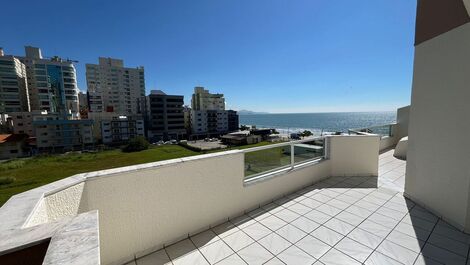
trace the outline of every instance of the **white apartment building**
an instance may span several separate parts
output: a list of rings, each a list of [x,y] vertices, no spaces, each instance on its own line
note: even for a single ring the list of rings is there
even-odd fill
[[[102,140],[104,144],[121,144],[126,142],[138,136],[145,136],[144,126],[144,122],[142,118],[138,118],[130,116],[118,116],[113,118],[109,120],[105,120],[101,121]]]
[[[225,110],[225,102],[224,95],[222,94],[212,94],[208,92],[210,91],[203,88],[205,87],[195,87],[194,90],[192,97],[191,105],[193,110]]]
[[[45,110],[49,112],[55,112],[66,113],[74,118],[78,117],[79,109],[78,88],[76,78],[76,70],[71,60],[64,60],[59,57],[55,56],[49,59],[43,58],[41,50],[37,47],[25,46],[25,57],[16,56],[26,67],[29,96],[31,106],[31,110]]]
[[[142,66],[135,68],[124,67],[123,60],[118,59],[99,57],[99,64],[86,64],[86,74],[88,93],[93,96],[89,100],[90,108],[90,112],[114,112],[120,115],[137,114],[139,109],[138,104],[138,100],[145,95],[145,88],[144,69]]]
[[[193,135],[204,135],[202,134],[215,135],[225,133],[228,131],[228,111],[225,110],[225,100],[223,94],[212,94],[207,90],[202,87],[195,87],[191,102],[192,108],[190,117],[191,123],[191,130]]]
[[[29,99],[26,66],[18,59],[13,56],[6,56],[4,53],[2,48],[0,48],[0,113],[5,113],[25,111],[30,111],[30,103]]]
[[[87,146],[91,146],[94,142],[93,137],[93,120],[87,119],[64,119],[63,116],[57,113],[50,113],[44,112],[39,115],[33,115],[33,128],[36,138],[36,142],[38,150],[45,150],[62,151],[78,149],[82,149]]]

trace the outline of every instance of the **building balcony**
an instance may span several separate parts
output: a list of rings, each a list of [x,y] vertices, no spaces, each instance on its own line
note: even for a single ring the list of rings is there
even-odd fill
[[[38,256],[35,264],[265,264],[467,264],[470,236],[459,231],[403,195],[406,162],[393,157],[393,150],[380,152],[383,139],[377,135],[349,136],[330,136],[243,150],[236,150],[113,169],[76,175],[12,197],[0,210],[1,228],[0,263],[32,256],[23,254],[34,248]]]

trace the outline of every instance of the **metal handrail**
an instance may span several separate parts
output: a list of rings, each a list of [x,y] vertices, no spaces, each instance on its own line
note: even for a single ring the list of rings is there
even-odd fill
[[[243,153],[247,153],[252,152],[264,150],[278,147],[289,146],[301,143],[310,142],[316,140],[324,139],[326,137],[322,136],[318,136],[320,137],[313,137],[300,140],[291,141],[287,142],[269,145],[262,146],[258,147],[249,148],[241,150]]]

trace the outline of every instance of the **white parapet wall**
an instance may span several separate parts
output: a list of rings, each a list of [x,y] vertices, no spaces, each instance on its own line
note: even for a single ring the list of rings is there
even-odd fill
[[[330,176],[378,176],[379,136],[331,136],[326,139],[328,156],[323,160],[312,162],[280,174],[275,174],[256,181],[246,182],[244,174],[244,151],[237,150],[165,161],[86,174],[83,181],[48,194],[42,198],[24,223],[29,227],[47,225],[51,222],[98,210],[99,222],[100,259],[102,264],[121,264],[146,254],[218,224],[271,201]]]

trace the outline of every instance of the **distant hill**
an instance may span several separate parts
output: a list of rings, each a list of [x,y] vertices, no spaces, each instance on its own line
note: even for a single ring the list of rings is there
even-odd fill
[[[270,114],[267,112],[257,112],[246,110],[240,110],[238,111],[237,111],[239,115],[247,115],[262,114]]]

